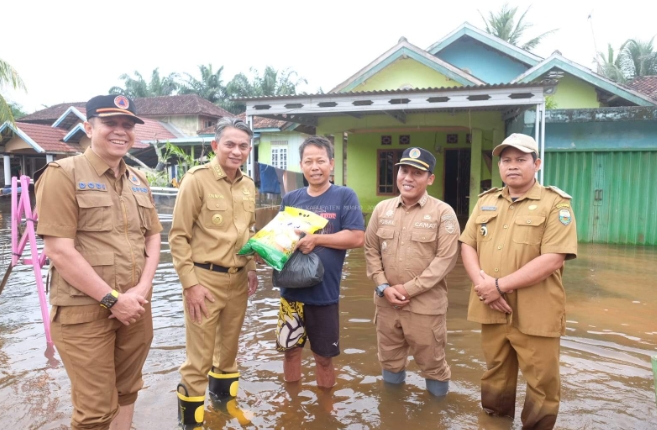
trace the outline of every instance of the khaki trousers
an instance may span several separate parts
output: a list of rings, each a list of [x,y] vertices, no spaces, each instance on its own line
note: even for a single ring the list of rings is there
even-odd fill
[[[378,357],[383,369],[397,374],[406,368],[409,353],[412,354],[424,378],[442,381],[450,380],[451,370],[445,359],[446,331],[445,315],[426,315],[418,314],[405,310],[397,310],[388,306],[377,306],[375,320],[377,335]]]
[[[71,429],[108,429],[111,422],[118,412],[119,405],[124,406],[136,402],[139,390],[143,387],[142,368],[148,354],[153,336],[151,308],[150,303],[144,306],[146,312],[136,323],[126,326],[115,319],[108,319],[110,312],[102,309],[97,305],[62,307],[53,307],[53,311],[51,329],[53,340],[71,382],[71,393],[73,408],[71,423]],[[82,323],[66,323],[77,319],[86,308],[89,314],[97,314],[99,319]]]
[[[209,313],[209,319],[203,316],[201,324],[193,322],[189,316],[186,303],[183,295],[186,331],[186,360],[180,368],[182,383],[188,388],[188,397],[204,396],[208,381],[208,373],[214,365],[215,373],[236,373],[238,369],[236,361],[239,337],[245,315],[248,296],[247,270],[243,269],[235,274],[221,273],[195,267],[195,273],[201,285],[208,289],[215,299],[214,303],[207,301],[205,303]]]
[[[510,323],[505,324],[482,324],[482,346],[487,366],[487,370],[481,378],[481,392],[482,406],[487,412],[497,415],[514,417],[518,368],[522,371],[523,376],[527,383],[526,397],[521,416],[524,429],[552,429],[555,424],[559,408],[560,396],[560,379],[559,370],[560,338],[532,336],[523,334]]]

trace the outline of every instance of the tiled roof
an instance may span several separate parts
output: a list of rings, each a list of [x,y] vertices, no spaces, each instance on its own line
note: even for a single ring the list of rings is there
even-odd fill
[[[148,141],[155,140],[164,141],[175,138],[177,137],[164,127],[162,123],[156,120],[144,118],[144,125],[138,124],[135,127],[135,143],[133,147],[135,149],[145,148],[150,145],[141,143],[141,141]]]
[[[194,115],[202,115],[212,117],[233,117],[235,115],[219,107],[197,95],[178,95],[174,96],[167,96],[143,98],[136,98],[134,101],[139,116]],[[72,102],[68,103],[61,103],[25,116],[20,119],[23,122],[27,122],[47,124],[51,124],[63,114],[70,106],[75,106],[81,113],[86,114],[86,102]]]
[[[67,144],[61,141],[68,131],[47,125],[20,122],[16,122],[16,127],[17,127],[48,153],[58,152],[59,153],[73,153],[82,151],[81,150],[78,144]]]
[[[69,131],[63,129],[41,124],[25,123],[18,121],[16,126],[48,153],[57,152],[62,153],[70,153],[81,152],[80,146],[76,143],[65,143],[62,140]],[[135,127],[135,141],[133,148],[138,149],[145,148],[149,146],[141,141],[156,140],[164,141],[177,137],[164,128],[159,121],[148,119],[144,119],[144,124],[137,124]]]
[[[233,117],[235,115],[219,107],[197,95],[177,95],[175,96],[166,96],[135,99],[136,108],[138,115],[151,116],[178,115],[201,115],[213,117]]]
[[[644,94],[656,100],[657,100],[657,75],[648,76],[638,77],[627,83],[626,82],[626,86],[636,91]]]
[[[253,130],[257,131],[258,129],[275,128],[281,129],[290,122],[279,120],[273,119],[254,116],[253,119]],[[214,134],[215,126],[207,127],[197,132],[199,136],[200,135]],[[246,116],[244,112],[236,116],[245,121]]]
[[[73,106],[77,108],[82,114],[86,114],[86,102],[73,102],[71,103],[61,103],[35,112],[20,118],[20,122],[28,123],[26,122],[35,123],[46,124],[50,125],[62,115],[69,107]]]

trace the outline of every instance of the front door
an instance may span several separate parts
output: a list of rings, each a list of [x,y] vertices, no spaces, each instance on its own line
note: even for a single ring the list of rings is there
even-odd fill
[[[469,215],[469,207],[470,167],[471,153],[470,149],[451,149],[445,150],[444,187],[444,201],[450,205],[456,213],[459,221],[466,220]]]

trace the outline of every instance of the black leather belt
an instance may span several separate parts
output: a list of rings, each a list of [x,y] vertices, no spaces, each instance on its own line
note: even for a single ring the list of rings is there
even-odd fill
[[[217,265],[215,265],[211,263],[206,264],[198,263],[195,262],[194,265],[201,268],[212,271],[224,273],[234,274],[236,273],[242,269],[242,267],[231,267],[229,268]]]

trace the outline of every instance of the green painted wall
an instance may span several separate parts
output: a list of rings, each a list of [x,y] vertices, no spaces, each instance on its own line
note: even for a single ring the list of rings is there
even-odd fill
[[[364,82],[351,91],[395,90],[409,85],[413,88],[429,88],[434,87],[438,88],[447,87],[461,86],[461,84],[422,64],[413,59],[408,58],[397,60],[374,75]]]
[[[360,119],[348,117],[333,117],[320,119],[317,133],[321,135],[328,134],[336,134],[336,165],[335,174],[336,184],[341,184],[342,172],[342,161],[338,162],[338,137],[343,131],[348,131],[347,158],[347,186],[351,187],[357,194],[365,212],[370,212],[377,203],[390,197],[376,195],[377,172],[378,168],[377,149],[406,149],[408,145],[399,145],[399,135],[408,133],[411,137],[410,146],[419,146],[431,151],[436,156],[437,164],[435,171],[436,178],[429,190],[430,195],[442,199],[444,184],[444,152],[446,148],[471,148],[466,142],[466,135],[471,128],[480,128],[483,134],[483,150],[492,150],[495,136],[503,134],[504,123],[499,112],[464,112],[452,115],[444,113],[433,113],[409,115],[406,120],[406,124],[402,124],[387,116],[373,116]],[[421,127],[462,127],[462,130],[421,131]],[[446,144],[446,136],[449,132],[459,134],[458,144]],[[481,173],[482,179],[491,179],[491,173],[486,163],[482,160]],[[381,135],[391,135],[393,144],[389,145],[381,145]]]
[[[601,107],[597,98],[597,94],[594,86],[571,75],[566,74],[559,81],[556,92],[553,97],[557,109],[595,108]]]
[[[287,141],[288,155],[288,166],[287,170],[297,172],[301,172],[300,166],[299,147],[308,135],[296,132],[269,132],[260,134],[260,142],[258,146],[258,159],[260,163],[271,164],[271,141]]]

